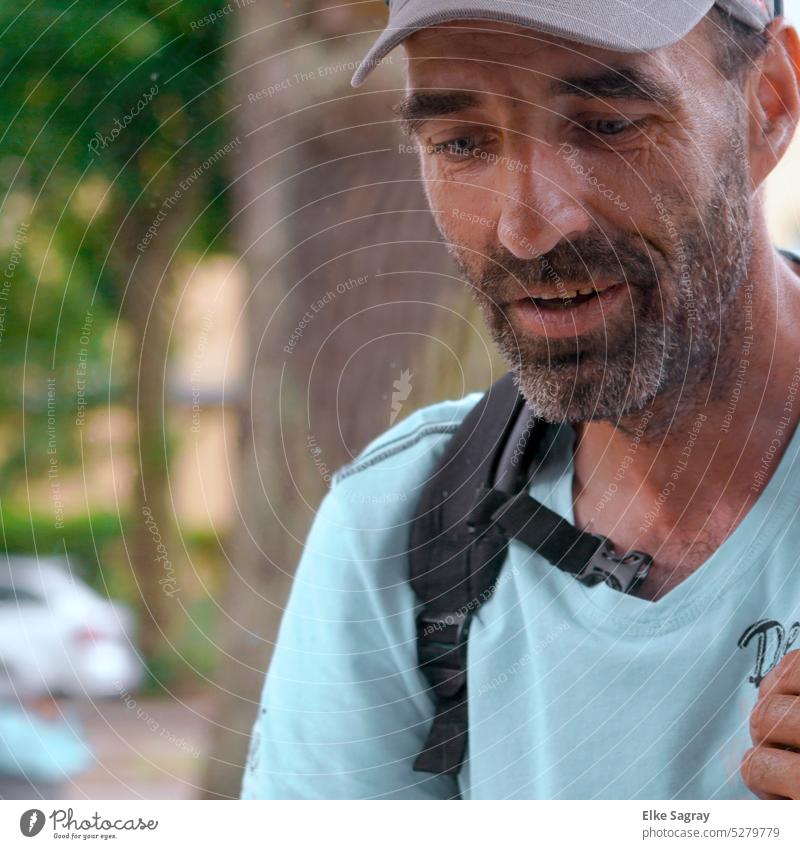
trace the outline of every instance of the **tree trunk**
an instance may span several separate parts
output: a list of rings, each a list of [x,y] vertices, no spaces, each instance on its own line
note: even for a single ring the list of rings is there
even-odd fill
[[[245,317],[248,375],[239,404],[239,445],[236,524],[227,554],[229,574],[221,609],[217,640],[221,653],[216,679],[216,715],[202,798],[236,798],[265,668],[290,582],[289,566],[298,555],[277,519],[288,500],[280,449],[280,420],[273,404],[279,378],[273,364],[281,362],[279,341],[285,328],[276,308],[286,292],[286,279],[277,264],[288,244],[286,228],[273,226],[289,207],[288,189],[275,186],[263,159],[276,155],[288,141],[287,126],[266,135],[256,129],[273,117],[268,101],[249,102],[248,94],[268,86],[270,78],[282,78],[289,73],[289,57],[263,58],[277,52],[282,27],[268,28],[277,16],[264,4],[253,4],[235,12],[236,28],[231,53],[233,101],[242,104],[236,113],[237,133],[243,140],[235,165],[233,214],[237,221],[236,241],[249,278]]]
[[[133,333],[133,346],[128,383],[135,420],[135,479],[131,515],[124,529],[124,543],[137,590],[139,607],[137,643],[156,677],[162,665],[176,662],[176,655],[172,643],[183,615],[179,605],[181,564],[184,559],[169,498],[169,437],[165,386],[174,284],[171,265],[175,250],[194,218],[197,209],[189,191],[166,217],[156,236],[141,254],[133,249],[152,221],[146,215],[132,216],[126,224],[115,255],[119,277],[127,285],[121,299],[121,310]]]
[[[242,409],[239,519],[228,554],[230,570],[218,641],[222,651],[217,677],[216,727],[204,785],[206,798],[236,797],[266,669],[301,546],[330,474],[391,424],[393,383],[408,371],[411,392],[400,415],[442,396],[443,385],[462,391],[459,363],[441,356],[451,334],[462,335],[469,299],[432,224],[417,175],[417,160],[404,149],[409,141],[398,134],[391,108],[400,91],[380,92],[381,80],[355,94],[349,85],[353,62],[366,45],[334,37],[342,25],[341,8],[269,27],[285,10],[255,3],[237,12],[238,39],[234,41],[232,75],[242,147],[239,157],[235,218],[240,249],[251,279],[247,321],[252,379]],[[469,380],[480,386],[491,382],[491,370],[475,369]],[[292,16],[302,13],[304,4],[293,4]],[[401,85],[397,67],[389,83]]]

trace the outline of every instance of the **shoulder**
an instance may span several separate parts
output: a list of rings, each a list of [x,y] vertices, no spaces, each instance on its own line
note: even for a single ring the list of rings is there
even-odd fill
[[[420,409],[370,442],[357,457],[336,472],[333,477],[333,485],[337,486],[347,479],[370,470],[383,469],[396,471],[399,463],[405,464],[408,460],[424,458],[432,459],[439,454],[448,440],[456,431],[466,416],[483,394],[476,391],[460,399],[437,403]]]
[[[426,482],[435,469],[447,443],[469,412],[483,395],[477,391],[457,400],[445,401],[420,409],[370,442],[360,454],[334,474],[330,491],[326,497],[327,506],[341,517],[346,514],[351,525],[375,527],[376,519],[382,528],[407,520]]]

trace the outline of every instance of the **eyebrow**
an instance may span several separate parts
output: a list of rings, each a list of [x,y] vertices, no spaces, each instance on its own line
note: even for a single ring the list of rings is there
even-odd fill
[[[550,88],[552,94],[573,96],[589,99],[595,98],[610,99],[632,99],[649,101],[667,108],[673,108],[680,97],[677,89],[660,81],[645,71],[627,67],[606,70],[599,74],[554,80]]]
[[[680,99],[678,90],[657,80],[647,72],[627,67],[607,70],[597,75],[589,75],[553,80],[549,90],[554,96],[565,95],[586,99],[633,100],[645,100],[672,110]],[[408,134],[412,134],[428,119],[450,115],[481,104],[481,98],[474,93],[455,91],[415,91],[403,98],[393,109]]]
[[[474,94],[466,92],[452,91],[415,91],[403,98],[393,109],[408,134],[413,134],[426,119],[457,113],[480,104],[480,99]]]

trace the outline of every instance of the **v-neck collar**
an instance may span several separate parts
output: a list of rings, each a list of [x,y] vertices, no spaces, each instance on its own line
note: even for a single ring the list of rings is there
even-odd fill
[[[629,634],[651,635],[676,629],[694,621],[736,587],[746,587],[758,581],[759,573],[765,566],[762,556],[767,545],[779,542],[800,507],[800,474],[791,474],[792,470],[800,467],[800,427],[796,427],[778,466],[756,500],[733,531],[713,554],[691,574],[658,600],[652,601],[622,593],[602,584],[589,587],[573,579],[569,583],[569,603],[575,606],[575,616],[588,615],[606,627],[626,630]],[[530,494],[549,506],[573,524],[575,520],[572,499],[574,472],[573,451],[576,434],[571,425],[563,424],[556,429],[548,450],[550,468],[537,482],[535,475]]]

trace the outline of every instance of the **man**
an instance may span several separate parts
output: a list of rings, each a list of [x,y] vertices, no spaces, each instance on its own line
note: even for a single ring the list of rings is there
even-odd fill
[[[798,421],[800,414],[800,268],[773,249],[764,221],[763,183],[791,141],[800,112],[798,36],[768,1],[740,0],[630,4],[616,0],[507,1],[392,0],[389,25],[355,76],[357,84],[386,52],[401,41],[408,57],[407,93],[397,112],[416,142],[429,206],[531,411],[552,426],[545,458],[530,482],[529,494],[576,526],[610,538],[618,552],[646,551],[654,562],[635,592],[584,584],[513,539],[491,596],[472,618],[468,639],[469,749],[456,774],[413,770],[436,711],[417,662],[416,599],[409,585],[409,526],[422,491],[455,429],[479,399],[475,396],[421,410],[379,438],[338,475],[310,533],[267,680],[244,785],[245,797],[402,798],[800,798],[800,652],[789,651],[800,633]]]

